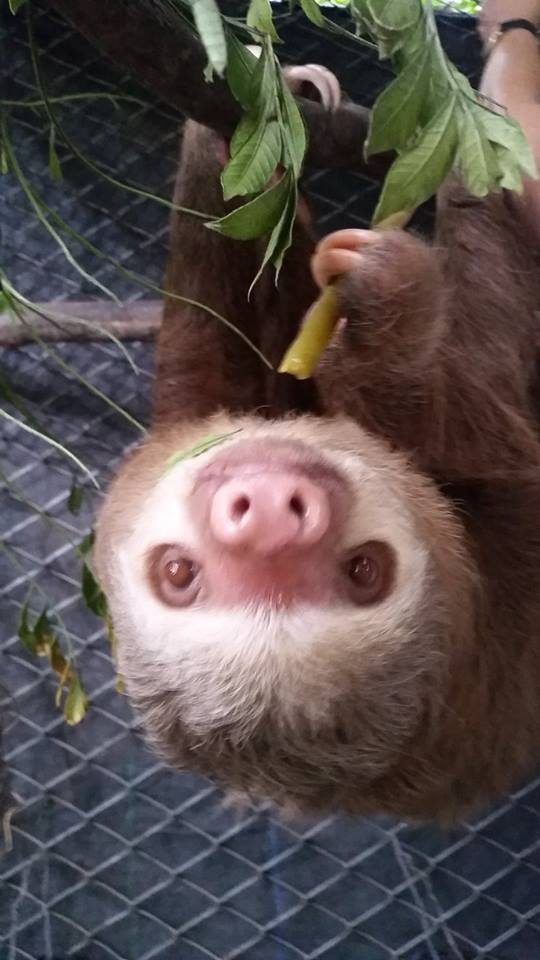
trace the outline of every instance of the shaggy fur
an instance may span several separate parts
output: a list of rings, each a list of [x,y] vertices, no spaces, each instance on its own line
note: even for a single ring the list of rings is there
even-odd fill
[[[538,435],[536,362],[540,295],[537,239],[527,232],[520,200],[505,193],[476,202],[452,182],[439,197],[437,238],[432,248],[406,232],[384,232],[365,251],[361,266],[338,281],[346,325],[324,355],[312,390],[269,372],[237,337],[202,310],[168,299],[158,347],[153,430],[113,483],[99,521],[95,558],[110,604],[129,692],[153,744],[170,763],[212,775],[232,792],[297,810],[344,809],[357,813],[384,811],[406,817],[451,819],[515,784],[540,757],[540,446]],[[342,471],[352,495],[351,515],[337,533],[342,549],[376,536],[390,542],[399,556],[397,581],[386,602],[369,608],[310,606],[285,610],[258,608],[165,608],[151,591],[144,564],[149,548],[174,538],[200,548],[200,535],[186,505],[198,473],[214,454],[181,463],[164,475],[166,458],[210,433],[241,426],[243,435],[295,439]],[[185,216],[173,216],[167,289],[214,307],[249,336],[276,365],[316,294],[308,266],[313,243],[307,228],[298,223],[277,291],[268,272],[247,304],[246,292],[259,264],[260,245],[229,242]],[[175,197],[179,204],[221,213],[219,144],[213,134],[188,123]]]

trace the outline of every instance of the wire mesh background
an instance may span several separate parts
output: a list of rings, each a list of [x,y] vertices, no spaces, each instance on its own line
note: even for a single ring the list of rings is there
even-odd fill
[[[89,494],[78,517],[69,512],[67,502],[73,477],[66,460],[39,441],[7,425],[1,433],[0,580],[0,680],[4,693],[4,755],[22,808],[13,819],[13,849],[0,859],[0,960],[60,960],[66,956],[90,960],[196,960],[239,958],[254,960],[443,960],[537,960],[540,956],[540,779],[532,782],[477,820],[449,832],[374,818],[366,820],[331,819],[286,825],[264,810],[243,816],[223,809],[219,793],[208,782],[160,767],[143,744],[126,700],[116,693],[112,666],[101,622],[83,609],[79,591],[80,565],[74,547],[89,529],[96,504]],[[80,102],[58,108],[62,123],[83,151],[117,174],[169,196],[177,152],[178,119],[165,105],[154,102],[55,16],[38,6],[36,26],[51,96],[86,91],[122,91],[142,98],[147,104]],[[64,181],[55,185],[47,170],[48,128],[42,113],[19,109],[9,115],[10,138],[32,188],[98,247],[160,284],[167,239],[167,210],[106,184],[60,148]],[[96,470],[103,485],[137,434],[128,422],[59,367],[56,358],[35,345],[2,352],[0,373],[46,427]],[[21,293],[37,300],[94,297],[97,291],[74,270],[34,216],[14,176],[2,178],[2,268]],[[47,601],[56,607],[75,649],[92,707],[79,727],[67,728],[54,705],[54,684],[46,667],[25,653],[15,635],[21,606],[28,597],[35,611]],[[113,344],[58,345],[56,354],[139,419],[147,418],[153,352],[146,343],[129,346],[140,372],[135,373]],[[290,60],[327,63],[355,99],[370,104],[384,81],[384,69],[355,44],[326,39],[296,15],[281,30]],[[323,231],[368,220],[378,188],[360,175],[317,171],[307,182]],[[2,97],[14,99],[36,95],[23,18],[3,17]],[[447,16],[440,21],[444,41],[454,60],[472,76],[478,66],[478,48],[471,20]],[[144,296],[144,290],[70,240],[80,264],[125,301]],[[28,499],[49,515],[47,522],[24,502]],[[429,230],[429,209],[420,221]]]

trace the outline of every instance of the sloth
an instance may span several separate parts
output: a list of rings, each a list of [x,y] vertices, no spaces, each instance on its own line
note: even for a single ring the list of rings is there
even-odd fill
[[[302,201],[279,282],[266,270],[248,300],[247,293],[263,254],[260,241],[238,243],[175,211],[172,217],[166,300],[157,348],[153,420],[147,439],[128,455],[106,496],[98,521],[94,563],[110,606],[126,688],[151,743],[168,764],[212,777],[231,797],[273,804],[286,813],[336,811],[449,821],[484,804],[520,781],[540,758],[540,458],[537,362],[540,248],[522,199],[505,191],[480,199],[469,196],[454,176],[438,195],[435,240],[430,244],[407,230],[343,230],[315,242],[306,200]],[[227,212],[220,185],[224,146],[216,134],[189,121],[184,129],[175,203],[220,216]],[[274,371],[319,291],[332,279],[343,318],[311,381],[301,382]],[[200,307],[201,303],[224,316],[242,336]],[[271,361],[269,371],[242,335]],[[310,74],[319,93],[325,83]]]

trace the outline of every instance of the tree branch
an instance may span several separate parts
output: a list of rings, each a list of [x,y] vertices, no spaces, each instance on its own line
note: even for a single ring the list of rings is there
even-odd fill
[[[46,341],[99,341],[109,339],[111,334],[121,340],[148,340],[153,338],[161,325],[162,301],[141,300],[119,306],[109,302],[99,301],[72,301],[68,300],[35,304],[35,310],[20,309],[25,322],[20,322],[8,313],[0,313],[0,347],[15,347],[32,341],[34,332]]]
[[[85,37],[132,74],[136,79],[185,115],[215,130],[227,138],[231,136],[241,116],[241,108],[234,99],[226,82],[216,77],[212,84],[205,81],[203,73],[206,63],[206,56],[203,46],[194,32],[175,17],[174,23],[160,21],[157,9],[150,15],[139,3],[117,0],[49,0],[50,6],[60,13]],[[384,176],[392,159],[390,155],[381,155],[366,164],[363,152],[369,124],[369,110],[351,102],[345,102],[332,114],[319,104],[303,98],[297,98],[309,132],[308,164],[318,167],[362,170],[377,178]]]

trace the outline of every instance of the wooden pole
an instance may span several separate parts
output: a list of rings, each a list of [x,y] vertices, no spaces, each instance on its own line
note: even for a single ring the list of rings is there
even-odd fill
[[[22,322],[8,313],[0,313],[0,347],[14,347],[33,341],[32,331],[47,341],[102,341],[110,338],[111,334],[121,340],[151,340],[160,328],[162,305],[161,301],[140,300],[129,304],[116,305],[103,301],[52,301],[35,305],[35,310],[21,308]]]
[[[241,108],[234,99],[226,82],[217,78],[208,84],[204,78],[206,54],[197,35],[177,18],[170,22],[160,19],[157,7],[151,15],[140,2],[121,0],[49,0],[49,5],[67,19],[73,27],[155,93],[187,116],[215,130],[226,138],[231,136],[241,116]],[[308,129],[309,145],[306,161],[311,166],[325,168],[344,168],[363,171],[377,179],[383,178],[394,156],[383,153],[366,163],[364,156],[364,145],[368,131],[370,114],[368,109],[346,100],[333,112],[326,111],[320,103],[299,97],[298,102]]]

